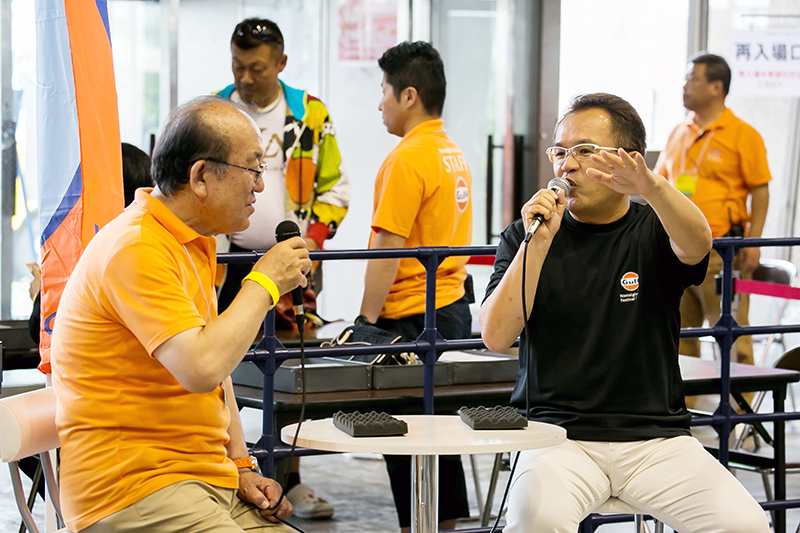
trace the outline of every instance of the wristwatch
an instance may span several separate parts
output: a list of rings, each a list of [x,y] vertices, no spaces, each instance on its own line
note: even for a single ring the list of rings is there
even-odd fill
[[[260,472],[257,459],[253,456],[244,457],[235,459],[233,461],[237,468],[242,469],[246,468],[256,473],[260,474]]]
[[[354,323],[355,325],[362,326],[366,325],[370,326],[374,326],[375,324],[368,321],[368,319],[363,315],[359,315],[359,316],[355,318]]]

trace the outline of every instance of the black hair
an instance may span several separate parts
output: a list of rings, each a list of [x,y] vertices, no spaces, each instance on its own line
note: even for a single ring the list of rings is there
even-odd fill
[[[252,18],[248,18],[236,25],[231,38],[231,43],[243,50],[251,50],[263,44],[271,45],[272,48],[278,52],[278,56],[282,55],[284,50],[284,38],[277,24],[269,19]]]
[[[135,190],[141,187],[152,187],[153,183],[150,173],[151,160],[148,155],[137,147],[131,144],[123,142],[121,147],[122,149],[122,164],[124,195],[126,206],[133,202]]]
[[[730,87],[732,75],[731,70],[726,60],[722,57],[711,53],[702,52],[690,59],[691,64],[701,64],[706,65],[706,77],[709,82],[721,81],[724,94],[727,97]]]
[[[605,93],[595,93],[575,96],[558,122],[556,129],[565,118],[573,114],[591,109],[601,109],[610,115],[614,135],[620,147],[628,151],[638,151],[644,158],[646,147],[646,131],[641,118],[637,112],[629,102],[617,96]]]
[[[421,41],[414,42],[403,42],[387,50],[377,62],[386,76],[386,81],[391,85],[398,100],[401,91],[408,87],[415,88],[427,113],[434,115],[441,116],[446,94],[446,81],[443,63],[439,53],[430,43]]]
[[[208,110],[216,105],[225,105],[240,110],[239,106],[227,99],[214,96],[202,96],[194,99],[172,110],[164,126],[153,151],[151,170],[152,179],[162,193],[168,196],[175,194],[189,182],[189,169],[193,163],[202,159],[210,158],[226,161],[232,151],[232,144],[226,136],[220,134],[218,125],[209,120]],[[222,165],[211,165],[215,172],[222,172]]]

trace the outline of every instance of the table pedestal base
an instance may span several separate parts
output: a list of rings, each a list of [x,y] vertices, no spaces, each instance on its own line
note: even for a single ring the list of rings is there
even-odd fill
[[[437,500],[438,456],[434,455],[412,455],[411,484],[412,488],[411,501],[412,516],[411,521],[411,533],[438,533],[438,504]]]
[[[404,436],[354,438],[334,426],[331,419],[311,420],[303,423],[296,445],[307,448],[336,452],[358,452],[411,456],[411,533],[436,533],[439,520],[438,509],[438,456],[445,455],[496,453],[542,448],[559,444],[566,440],[566,430],[558,426],[530,421],[527,429],[474,431],[462,422],[459,416],[449,415],[404,415],[399,418],[408,424],[408,433]],[[294,424],[281,428],[281,439],[287,443],[291,443],[298,426]]]

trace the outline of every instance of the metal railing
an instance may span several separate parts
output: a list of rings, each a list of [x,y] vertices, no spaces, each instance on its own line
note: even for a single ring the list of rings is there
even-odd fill
[[[435,329],[435,306],[436,270],[443,259],[452,256],[468,256],[495,255],[496,246],[475,246],[471,247],[427,247],[372,250],[338,250],[309,252],[312,261],[400,258],[417,258],[431,275],[426,275],[426,297],[424,330],[416,341],[374,346],[309,347],[305,349],[306,357],[412,352],[418,354],[424,365],[423,413],[433,415],[434,403],[434,367],[437,351],[486,348],[480,339],[444,340]],[[258,346],[248,351],[244,358],[245,361],[252,361],[263,371],[262,436],[252,451],[259,460],[263,471],[268,474],[273,474],[275,459],[287,454],[285,447],[276,452],[278,440],[274,423],[274,376],[279,362],[292,358],[299,358],[299,348],[285,348],[275,336],[274,321],[274,311],[270,311],[264,322],[264,338]],[[219,255],[219,263],[252,263],[261,256],[263,252],[242,252]]]
[[[740,423],[800,420],[800,412],[785,413],[737,414],[730,406],[730,351],[736,339],[741,336],[757,334],[800,332],[800,325],[739,326],[731,314],[733,293],[733,259],[739,249],[749,247],[783,247],[800,245],[800,238],[786,238],[766,239],[732,237],[715,239],[714,246],[723,259],[721,307],[721,315],[717,324],[708,328],[683,328],[680,333],[681,338],[713,336],[721,348],[720,404],[712,416],[692,420],[692,425],[713,425],[719,435],[719,461],[727,466],[729,459],[728,442],[732,426]],[[486,348],[480,339],[445,340],[438,334],[435,324],[435,297],[436,275],[427,275],[424,331],[417,340],[388,345],[370,346],[310,347],[305,349],[305,357],[315,357],[410,352],[416,353],[424,363],[424,378],[423,413],[433,415],[434,389],[433,374],[437,351]],[[286,455],[287,448],[276,446],[276,429],[274,425],[274,376],[279,363],[287,359],[299,357],[300,348],[285,348],[275,336],[274,312],[270,311],[264,322],[264,338],[258,346],[248,351],[243,360],[253,362],[263,371],[263,409],[261,438],[252,451],[259,460],[263,471],[270,476],[274,471],[275,459]],[[373,250],[338,250],[309,252],[312,261],[348,260],[416,257],[424,266],[427,274],[434,273],[443,259],[452,256],[495,256],[496,246],[473,246],[469,247],[427,247]],[[219,263],[253,263],[264,253],[257,252],[219,254]],[[800,500],[779,500],[776,491],[776,500],[761,503],[762,508],[769,510],[783,510],[800,506]],[[780,512],[776,516],[775,531],[785,531],[785,514]],[[601,520],[596,523],[604,523],[609,520]]]
[[[800,238],[777,238],[771,239],[726,237],[714,239],[714,249],[718,251],[723,260],[721,306],[721,315],[717,324],[708,328],[683,328],[680,333],[680,338],[692,338],[706,336],[713,336],[719,345],[721,354],[721,377],[720,404],[711,419],[711,423],[719,434],[719,461],[726,465],[729,461],[728,441],[732,427],[736,424],[755,421],[794,420],[800,419],[800,413],[768,414],[738,414],[733,411],[730,404],[730,354],[732,346],[738,337],[757,334],[800,332],[800,325],[740,326],[732,315],[733,287],[733,261],[738,249],[752,247],[783,247],[800,245]],[[695,425],[707,425],[706,421]]]

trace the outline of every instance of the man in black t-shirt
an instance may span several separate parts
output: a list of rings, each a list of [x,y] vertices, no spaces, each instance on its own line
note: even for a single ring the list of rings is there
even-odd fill
[[[509,499],[506,532],[576,532],[580,521],[610,497],[617,497],[682,532],[769,532],[766,515],[738,481],[691,436],[678,363],[679,305],[684,288],[702,282],[712,242],[710,229],[701,212],[684,196],[645,166],[645,128],[631,104],[608,93],[577,96],[555,128],[555,145],[547,150],[555,174],[570,183],[570,194],[541,189],[522,208],[522,218],[504,230],[480,315],[483,340],[490,350],[507,349],[528,324],[528,333],[521,335],[519,372],[511,403],[534,420],[557,424],[568,430],[565,444],[521,453]],[[539,214],[544,221],[531,238],[523,266],[526,229]],[[649,205],[630,203],[629,195],[640,195]],[[521,287],[523,272],[526,282],[524,317]]]

